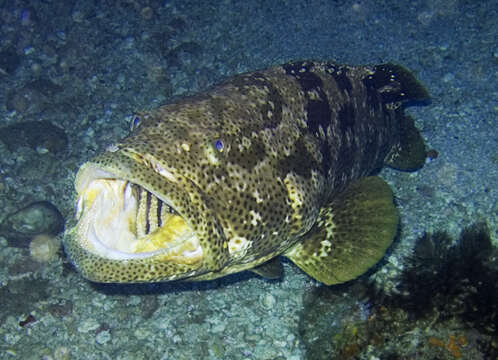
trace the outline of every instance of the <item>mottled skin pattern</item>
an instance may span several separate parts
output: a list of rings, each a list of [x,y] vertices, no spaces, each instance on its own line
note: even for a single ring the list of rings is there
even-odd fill
[[[206,92],[157,109],[139,114],[140,124],[127,138],[91,162],[123,178],[164,196],[196,231],[204,252],[203,264],[180,264],[161,261],[160,256],[125,262],[100,258],[76,246],[77,236],[70,232],[65,242],[66,250],[81,272],[91,280],[110,282],[153,281],[187,278],[195,280],[214,278],[253,267],[283,252],[302,239],[315,222],[321,207],[351,181],[368,175],[383,165],[386,157],[399,140],[398,127],[399,105],[405,95],[388,68],[384,66],[350,66],[321,62],[296,62],[234,77]],[[171,175],[167,180],[157,169],[164,169]]]

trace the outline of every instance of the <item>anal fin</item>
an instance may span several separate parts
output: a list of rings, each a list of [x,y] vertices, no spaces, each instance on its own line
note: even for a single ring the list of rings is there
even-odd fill
[[[351,184],[341,193],[321,209],[318,220],[309,232],[304,236],[302,241],[297,243],[284,254],[306,273],[315,279],[327,285],[342,283],[360,276],[381,259],[392,242],[396,233],[398,221],[398,214],[393,202],[392,192],[387,183],[378,177],[373,176],[361,179]]]
[[[282,277],[283,269],[279,256],[277,256],[260,265],[248,270],[267,279],[278,279]]]
[[[423,167],[425,163],[426,155],[425,143],[419,131],[415,126],[414,121],[410,116],[400,112],[398,114],[400,125],[400,139],[399,144],[396,144],[388,155],[385,162],[390,167],[398,170],[407,171],[415,171]]]

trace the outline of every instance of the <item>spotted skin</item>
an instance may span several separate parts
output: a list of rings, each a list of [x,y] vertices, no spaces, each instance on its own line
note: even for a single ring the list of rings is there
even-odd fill
[[[204,251],[203,260],[194,264],[182,264],[165,261],[159,255],[137,260],[124,261],[108,259],[83,249],[76,225],[66,234],[65,248],[73,262],[86,278],[101,282],[135,282],[183,279],[198,280],[211,279],[254,267],[282,253],[301,241],[316,222],[321,208],[354,180],[367,176],[384,165],[385,158],[400,141],[399,120],[402,113],[401,103],[411,97],[410,91],[397,84],[396,73],[390,64],[374,66],[350,66],[324,62],[302,61],[236,76],[205,92],[153,110],[136,114],[140,121],[130,135],[108,151],[87,163],[86,167],[100,168],[167,198],[194,230]]]

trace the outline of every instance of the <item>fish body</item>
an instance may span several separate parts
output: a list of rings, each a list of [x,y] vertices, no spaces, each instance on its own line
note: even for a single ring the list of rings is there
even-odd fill
[[[235,76],[203,93],[152,110],[139,113],[133,118],[131,135],[81,167],[76,178],[77,212],[74,226],[67,231],[64,241],[66,253],[84,277],[97,282],[144,282],[178,280],[207,280],[248,269],[265,274],[279,254],[286,256],[312,277],[327,284],[340,283],[356,277],[380,260],[395,236],[398,218],[389,187],[380,178],[369,176],[386,164],[404,170],[414,170],[424,165],[425,147],[411,119],[404,114],[403,103],[428,99],[427,92],[408,71],[398,65],[351,66],[325,62],[301,61]]]

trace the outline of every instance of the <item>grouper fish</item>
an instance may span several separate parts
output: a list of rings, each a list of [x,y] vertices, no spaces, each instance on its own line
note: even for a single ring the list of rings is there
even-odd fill
[[[328,62],[300,61],[235,76],[204,92],[149,111],[138,112],[133,118],[130,135],[81,166],[76,176],[76,215],[63,240],[66,253],[80,273],[90,281],[127,283],[178,280],[207,280],[246,270],[273,277],[280,273],[279,256],[285,256],[311,277],[327,285],[341,283],[357,277],[381,260],[397,233],[398,218],[392,192],[386,182],[374,175],[385,165],[402,170],[413,171],[423,166],[426,155],[424,141],[404,109],[408,105],[427,101],[429,94],[409,71],[398,65],[349,66]]]

